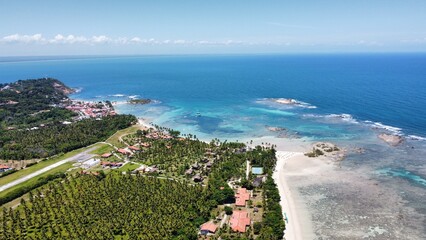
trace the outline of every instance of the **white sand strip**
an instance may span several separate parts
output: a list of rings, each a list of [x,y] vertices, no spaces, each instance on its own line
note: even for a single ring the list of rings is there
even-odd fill
[[[285,214],[283,218],[287,217],[285,234],[284,237],[287,240],[312,239],[313,235],[311,225],[307,209],[302,203],[297,193],[292,191],[286,178],[286,166],[289,161],[298,162],[305,157],[302,152],[277,151],[276,155],[277,159],[277,163],[276,168],[273,174],[273,178],[277,185],[279,190],[281,200],[280,203]]]

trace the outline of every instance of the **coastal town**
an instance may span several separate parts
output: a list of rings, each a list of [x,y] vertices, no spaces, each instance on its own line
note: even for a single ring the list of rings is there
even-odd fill
[[[88,118],[101,118],[107,116],[112,116],[117,114],[114,109],[112,103],[109,101],[104,101],[92,102],[77,100],[69,100],[67,99],[59,106],[76,113],[78,115],[73,120],[80,120]]]

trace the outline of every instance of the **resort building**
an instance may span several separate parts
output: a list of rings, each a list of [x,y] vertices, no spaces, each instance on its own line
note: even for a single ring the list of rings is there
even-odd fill
[[[200,234],[203,235],[214,234],[216,232],[217,228],[217,226],[211,221],[209,222],[207,222],[202,225],[201,224],[200,230]]]
[[[117,152],[118,152],[125,155],[130,155],[131,153],[131,152],[125,149],[120,148],[120,149],[117,150]]]
[[[233,231],[242,233],[246,232],[246,227],[250,225],[251,220],[250,219],[247,211],[240,211],[234,210],[230,220],[230,226]]]
[[[102,163],[101,161],[101,165],[104,167],[120,167],[124,164],[121,162],[107,162],[103,161]]]
[[[96,159],[92,159],[88,160],[82,163],[82,168],[87,169],[91,168],[99,164],[100,162],[100,160]]]
[[[112,153],[105,153],[100,156],[103,158],[108,158],[112,156]]]
[[[136,146],[129,146],[128,148],[133,151],[140,151],[140,148]]]
[[[0,172],[5,172],[13,169],[13,168],[6,165],[1,164],[0,167]]]
[[[236,191],[238,192],[235,194],[236,203],[234,204],[239,207],[245,207],[246,205],[246,201],[250,199],[250,194],[247,190],[246,188],[240,188]]]

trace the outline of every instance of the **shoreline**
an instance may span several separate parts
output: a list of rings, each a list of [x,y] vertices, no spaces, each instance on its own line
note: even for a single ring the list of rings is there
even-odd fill
[[[246,145],[251,146],[262,145],[262,143],[268,143],[276,145],[277,153],[276,151],[277,162],[272,177],[277,185],[280,196],[280,204],[282,208],[284,218],[287,217],[287,221],[284,219],[286,226],[284,233],[284,240],[295,240],[314,239],[315,237],[313,230],[311,216],[308,209],[298,191],[290,182],[286,173],[288,170],[289,175],[298,175],[300,171],[304,174],[310,174],[311,171],[305,171],[304,167],[307,162],[313,160],[303,154],[311,148],[311,142],[304,139],[294,139],[278,138],[271,136],[265,136],[252,139],[254,143]],[[149,128],[154,127],[145,121],[147,119],[138,118],[138,124],[144,127]],[[319,158],[314,158],[318,161],[324,164],[327,164]],[[247,139],[242,139],[242,143],[248,141]],[[288,169],[288,167],[293,168],[295,169]]]
[[[284,220],[286,224],[286,227],[284,233],[284,239],[289,240],[295,240],[314,239],[315,236],[313,230],[311,217],[307,207],[299,194],[297,189],[292,186],[286,174],[287,170],[286,166],[288,166],[301,163],[305,157],[303,152],[278,151],[276,152],[277,162],[276,167],[273,174],[273,178],[278,188],[280,196],[280,204],[282,208]]]
[[[262,143],[268,143],[276,146],[276,154],[277,162],[272,176],[278,188],[280,196],[280,203],[283,212],[283,216],[286,226],[283,239],[288,240],[296,240],[315,239],[315,235],[313,226],[312,215],[303,197],[299,192],[297,185],[293,183],[295,177],[297,182],[297,177],[302,176],[306,178],[311,176],[311,174],[321,170],[329,165],[321,158],[309,158],[303,154],[311,150],[313,142],[305,138],[294,139],[288,138],[277,138],[273,136],[265,136],[253,139],[253,143],[250,146],[262,145]]]

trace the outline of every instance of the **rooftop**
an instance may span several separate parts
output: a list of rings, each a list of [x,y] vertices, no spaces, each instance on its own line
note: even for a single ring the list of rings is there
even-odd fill
[[[250,194],[247,190],[246,188],[240,188],[236,191],[238,192],[235,194],[236,201],[235,205],[238,206],[244,206],[246,205],[246,201],[250,199]]]
[[[203,231],[208,231],[212,233],[215,233],[217,228],[217,227],[212,221],[208,221],[210,222],[207,222],[202,225],[201,225],[200,229],[201,231],[205,230]]]
[[[245,233],[243,232],[246,232],[246,227],[250,225],[250,219],[248,215],[247,211],[241,210],[243,211],[237,211],[237,210],[233,212],[233,213],[230,220],[230,225],[233,231]]]

